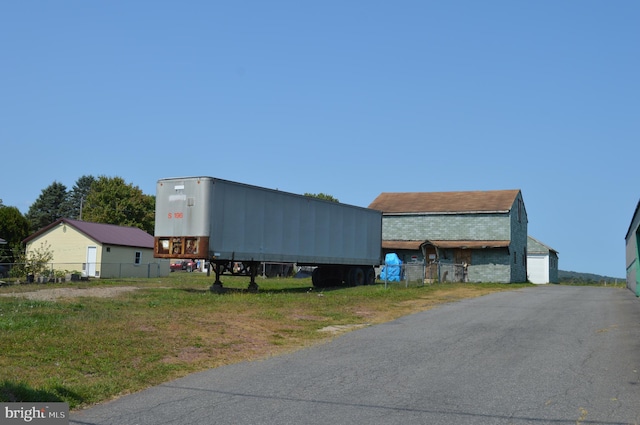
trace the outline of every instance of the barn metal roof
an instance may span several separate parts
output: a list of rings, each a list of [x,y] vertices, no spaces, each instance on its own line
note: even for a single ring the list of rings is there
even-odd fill
[[[486,212],[506,212],[510,211],[520,190],[472,191],[440,192],[383,192],[370,204],[369,208],[392,214],[429,213],[463,213]]]
[[[61,218],[31,235],[23,241],[26,243],[45,233],[56,226],[65,224],[71,226],[97,242],[104,245],[113,245],[154,249],[154,237],[146,232],[138,228],[91,222]]]

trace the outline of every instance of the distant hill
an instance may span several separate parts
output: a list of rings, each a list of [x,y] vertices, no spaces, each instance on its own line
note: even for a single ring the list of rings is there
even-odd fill
[[[588,282],[598,283],[601,282],[616,282],[614,281],[622,282],[627,279],[618,277],[618,278],[588,273],[583,273],[571,271],[567,271],[559,270],[558,273],[559,282],[589,283]]]

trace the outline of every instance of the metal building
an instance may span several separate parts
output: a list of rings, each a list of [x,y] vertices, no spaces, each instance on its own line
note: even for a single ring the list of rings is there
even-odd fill
[[[635,296],[640,296],[640,259],[639,255],[640,247],[640,201],[639,201],[634,212],[630,225],[625,238],[626,242],[626,277],[627,287],[637,295]]]

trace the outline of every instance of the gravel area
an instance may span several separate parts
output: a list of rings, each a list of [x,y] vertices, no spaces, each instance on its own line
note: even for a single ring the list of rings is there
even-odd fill
[[[104,298],[117,296],[122,293],[134,291],[138,289],[137,287],[127,286],[123,286],[121,287],[104,287],[82,288],[75,288],[71,287],[65,288],[57,288],[45,289],[29,292],[17,292],[0,294],[1,297],[23,297],[31,300],[48,301],[55,301],[61,298],[94,297]]]

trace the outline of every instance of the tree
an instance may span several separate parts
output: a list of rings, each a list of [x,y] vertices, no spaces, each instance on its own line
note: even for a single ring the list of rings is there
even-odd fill
[[[76,181],[76,183],[72,189],[68,194],[68,198],[67,205],[65,209],[68,217],[70,218],[83,219],[82,214],[82,209],[91,190],[91,186],[96,180],[96,178],[90,175],[84,175]]]
[[[39,247],[34,247],[27,253],[21,254],[15,267],[11,271],[13,276],[22,276],[26,275],[39,276],[45,274],[50,267],[54,257],[53,250],[48,242],[42,242]]]
[[[22,213],[15,207],[0,205],[0,238],[4,239],[8,244],[0,247],[0,262],[8,262],[12,263],[16,260],[21,249],[21,243],[29,234],[29,223]]]
[[[329,201],[339,203],[339,200],[330,195],[322,193],[315,194],[309,193],[305,193],[304,196],[313,197],[326,200]]]
[[[36,231],[48,225],[65,216],[65,209],[67,205],[67,187],[61,183],[54,181],[51,185],[44,189],[39,197],[30,207],[26,215],[31,231]]]
[[[112,177],[100,176],[92,185],[83,208],[83,220],[102,223],[136,227],[153,234],[155,214],[155,196],[146,195],[136,186],[127,183],[120,177]]]

